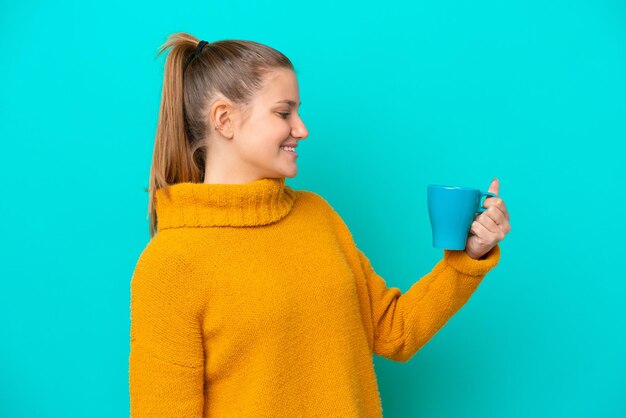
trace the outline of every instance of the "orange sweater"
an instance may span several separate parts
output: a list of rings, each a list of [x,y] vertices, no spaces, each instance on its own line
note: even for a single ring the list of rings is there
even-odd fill
[[[367,257],[358,249],[345,223],[327,202],[315,192],[291,189],[283,179],[266,178],[245,184],[180,183],[169,187],[169,197],[159,188],[156,197],[158,232],[140,254],[131,282],[131,316],[129,370],[131,417],[382,417],[382,409],[373,363],[373,353],[402,363],[409,360],[463,306],[489,270],[499,262],[500,250],[496,245],[484,260],[473,260],[463,251],[444,250],[443,258],[404,294],[375,273]]]

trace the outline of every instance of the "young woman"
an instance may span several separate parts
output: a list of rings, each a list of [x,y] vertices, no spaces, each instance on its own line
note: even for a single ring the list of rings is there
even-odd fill
[[[252,41],[226,40],[208,43],[183,32],[172,35],[158,53],[170,48],[166,62],[161,106],[150,178],[150,241],[140,255],[131,281],[131,317],[129,371],[131,417],[382,417],[382,409],[373,363],[373,354],[406,363],[462,307],[485,276],[499,262],[499,243],[510,229],[508,213],[501,198],[487,198],[483,206],[488,209],[475,219],[465,251],[444,250],[444,257],[403,295],[398,288],[389,288],[357,245],[342,218],[320,195],[310,191],[291,189],[284,180],[297,174],[297,147],[309,134],[298,112],[300,98],[294,67],[288,58],[274,49]]]

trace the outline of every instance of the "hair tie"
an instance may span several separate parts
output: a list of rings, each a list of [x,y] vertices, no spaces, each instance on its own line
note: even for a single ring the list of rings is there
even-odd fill
[[[209,42],[202,40],[200,40],[195,49],[192,52],[187,59],[185,63],[185,69],[191,62],[194,58],[202,52],[202,50]]]
[[[197,45],[195,50],[194,53],[199,54],[202,50],[204,46],[208,44],[208,42],[203,40],[201,40]]]

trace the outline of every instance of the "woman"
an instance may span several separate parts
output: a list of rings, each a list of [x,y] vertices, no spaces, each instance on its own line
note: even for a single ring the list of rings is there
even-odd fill
[[[405,363],[457,312],[500,258],[499,242],[510,229],[506,207],[500,198],[487,198],[484,205],[488,209],[475,220],[466,251],[445,250],[443,259],[403,295],[398,288],[388,288],[354,240],[342,218],[318,193],[292,189],[284,181],[297,174],[297,147],[309,134],[297,111],[300,104],[298,85],[292,62],[277,50],[251,41],[229,40],[207,43],[183,32],[171,36],[159,52],[169,49],[150,182],[150,234],[152,238],[139,257],[131,282],[131,341],[129,381],[132,416],[221,417],[382,417],[382,411],[373,363],[373,354]]]

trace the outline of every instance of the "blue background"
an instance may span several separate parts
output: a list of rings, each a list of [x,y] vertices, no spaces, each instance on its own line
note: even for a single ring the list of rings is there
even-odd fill
[[[626,99],[626,4],[620,0],[371,2],[165,2],[128,2],[1,2],[0,7],[0,93],[1,174],[0,411],[7,417],[115,417],[128,415],[129,283],[137,258],[148,241],[147,186],[163,76],[163,58],[155,59],[157,49],[171,32],[185,31],[208,41],[232,38],[257,40],[282,51],[295,63],[300,84],[301,114],[311,134],[299,147],[299,176],[286,180],[293,188],[312,190],[324,196],[345,219],[357,243],[389,285],[405,291],[441,259],[444,251],[432,247],[426,200],[427,183],[487,188],[495,176],[511,216],[512,231],[501,243],[501,260],[464,307],[407,364],[374,357],[385,417],[626,417],[626,267],[624,262]]]

